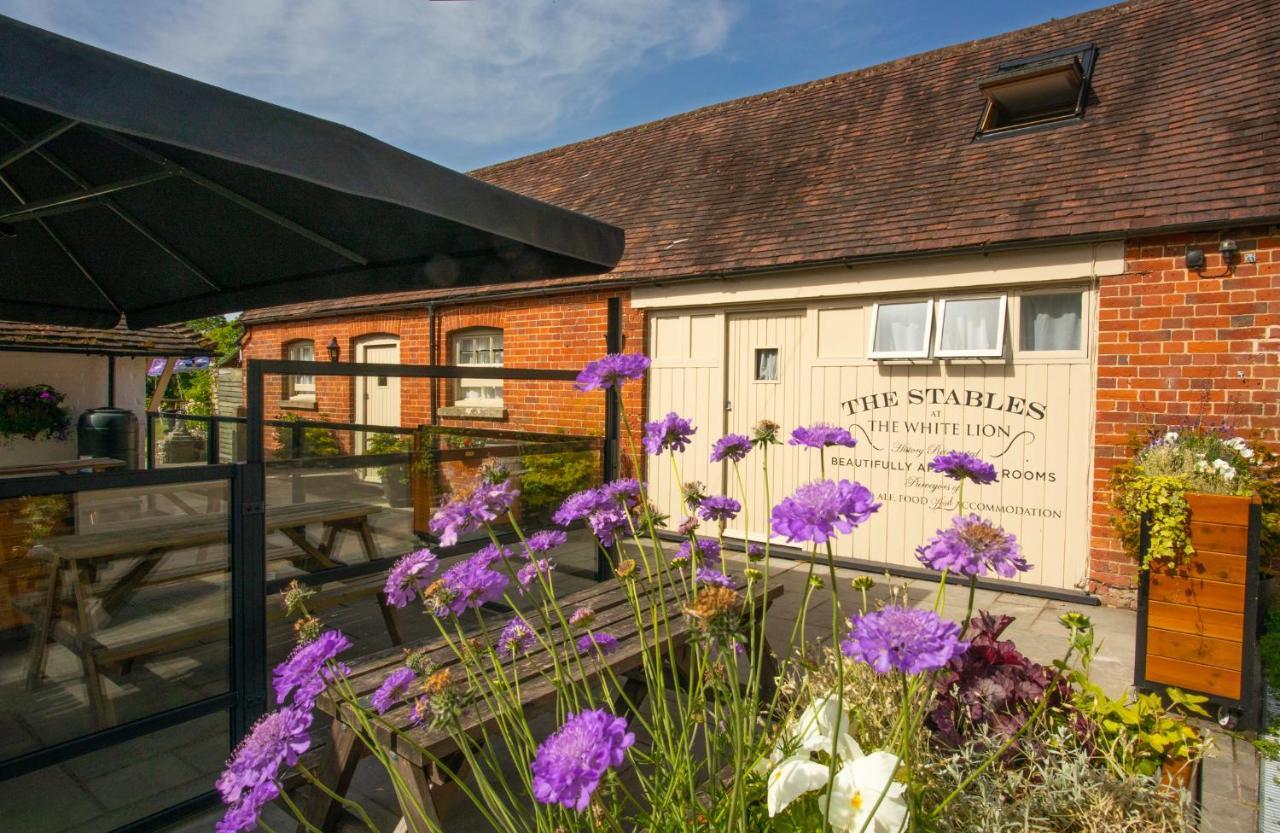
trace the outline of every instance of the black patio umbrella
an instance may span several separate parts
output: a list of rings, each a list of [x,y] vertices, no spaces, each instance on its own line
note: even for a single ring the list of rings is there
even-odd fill
[[[615,266],[623,249],[623,232],[614,226],[492,186],[411,155],[349,128],[195,81],[0,16],[0,319],[111,328],[123,317],[131,329],[217,313],[294,302],[414,288],[456,286],[599,273]]]

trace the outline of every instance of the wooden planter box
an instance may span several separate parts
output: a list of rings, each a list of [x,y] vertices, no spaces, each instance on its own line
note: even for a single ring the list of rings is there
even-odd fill
[[[1156,567],[1141,573],[1138,601],[1138,632],[1135,662],[1135,687],[1158,692],[1169,686],[1207,696],[1215,704],[1240,711],[1242,728],[1256,728],[1260,702],[1257,639],[1259,620],[1259,546],[1261,526],[1261,506],[1259,498],[1189,493],[1191,541],[1196,553],[1179,568]]]

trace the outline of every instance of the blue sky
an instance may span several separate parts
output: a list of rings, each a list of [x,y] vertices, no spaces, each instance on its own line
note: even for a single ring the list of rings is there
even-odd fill
[[[0,12],[171,70],[353,126],[442,164],[465,170],[717,102],[813,79],[1107,5],[1095,0],[966,0],[572,0],[23,0],[0,0]]]

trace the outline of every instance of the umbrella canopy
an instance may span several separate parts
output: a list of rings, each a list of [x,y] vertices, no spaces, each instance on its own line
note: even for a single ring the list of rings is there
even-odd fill
[[[616,227],[492,186],[411,155],[349,128],[195,81],[0,16],[0,243],[0,318],[93,327],[145,327],[215,313],[400,289],[458,286],[599,273],[611,269],[622,255],[623,233]]]

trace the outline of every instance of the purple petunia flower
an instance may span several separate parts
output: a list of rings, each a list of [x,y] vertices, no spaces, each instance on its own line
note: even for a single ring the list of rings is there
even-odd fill
[[[350,640],[340,631],[328,630],[312,641],[298,646],[285,661],[275,667],[273,683],[278,705],[285,705],[292,692],[294,706],[304,711],[309,711],[313,708],[315,699],[335,677],[335,670],[328,668],[327,663],[336,660],[337,655],[351,646]],[[339,662],[336,671],[345,674],[348,670]]]
[[[550,574],[555,568],[555,562],[549,559],[536,559],[530,561],[520,568],[517,574],[517,580],[523,591],[527,591],[538,579],[540,575],[549,580]]]
[[[399,608],[405,607],[423,591],[437,571],[438,567],[435,555],[426,547],[401,557],[389,572],[384,587],[384,594],[388,603]]]
[[[585,518],[605,504],[604,500],[598,489],[585,489],[571,495],[563,501],[561,505],[553,515],[553,521],[562,526],[569,526],[574,522]]]
[[[982,486],[997,481],[997,472],[995,466],[963,451],[953,451],[946,454],[938,455],[929,465],[929,469],[955,480],[969,480]]]
[[[567,543],[567,534],[559,530],[542,530],[531,535],[526,542],[527,552],[532,553],[544,554]]]
[[[875,612],[855,616],[850,619],[850,632],[840,643],[845,656],[865,662],[881,674],[896,669],[907,674],[914,674],[939,668],[967,649],[968,643],[959,640],[960,625],[944,620],[931,610],[917,609],[890,606]]]
[[[697,509],[698,515],[707,521],[727,521],[736,518],[742,507],[739,501],[726,496],[708,496],[701,501]]]
[[[1023,556],[1015,536],[976,514],[954,518],[950,528],[938,531],[937,535],[916,551],[921,562],[935,570],[947,570],[969,576],[984,576],[990,568],[1006,579],[1014,577],[1017,572],[1030,570],[1031,566]]]
[[[521,616],[515,615],[507,622],[498,638],[496,648],[499,658],[508,659],[522,653],[526,653],[534,648],[537,640],[533,629]]]
[[[667,450],[683,452],[687,446],[696,430],[690,421],[681,417],[673,411],[662,419],[646,423],[644,427],[643,446],[649,454],[657,455]]]
[[[711,462],[720,462],[727,460],[735,463],[741,461],[750,451],[752,447],[750,439],[744,435],[738,434],[729,434],[714,442],[710,457]]]
[[[509,582],[508,576],[491,568],[494,558],[492,553],[481,550],[477,554],[447,570],[441,580],[446,591],[446,599],[441,607],[454,615],[461,615],[469,608],[478,608],[484,604],[501,600],[504,591]]]
[[[733,578],[722,573],[718,570],[706,567],[698,567],[695,573],[695,579],[696,583],[704,585],[711,585],[723,587],[732,587],[736,584]]]
[[[584,656],[594,651],[598,651],[602,655],[609,655],[619,648],[619,640],[611,634],[602,632],[600,633],[589,633],[579,638],[576,643],[578,653]]]
[[[774,537],[785,537],[788,542],[810,542],[821,544],[833,539],[837,531],[847,534],[867,520],[882,505],[875,502],[871,491],[859,483],[844,480],[838,481],[825,480],[811,483],[801,487],[773,508],[771,519]]]
[[[384,714],[403,698],[416,679],[416,674],[411,668],[401,667],[390,674],[370,698],[370,704],[379,715]]]
[[[216,828],[221,833],[236,833],[256,828],[261,809],[279,795],[278,777],[282,766],[293,766],[310,745],[309,731],[312,721],[310,709],[291,707],[269,713],[259,720],[236,749],[216,785],[223,801],[231,807]]]
[[[826,423],[819,422],[807,427],[801,426],[793,430],[789,445],[804,446],[820,450],[827,447],[840,446],[852,448],[856,445],[856,441],[846,429]]]
[[[586,391],[619,387],[627,381],[640,379],[651,364],[651,359],[641,354],[609,354],[599,359],[588,363],[578,376],[574,385],[581,391]]]
[[[627,721],[604,710],[588,710],[570,714],[564,724],[541,744],[531,765],[533,776],[532,784],[535,799],[544,804],[558,804],[581,812],[588,807],[592,795],[608,770],[620,766],[625,758],[625,750],[635,743],[635,735],[627,731]]]
[[[697,560],[700,565],[717,566],[720,562],[720,545],[714,540],[699,537],[697,544]],[[682,565],[690,562],[694,552],[692,543],[687,540],[681,543],[671,560],[673,564]]]

